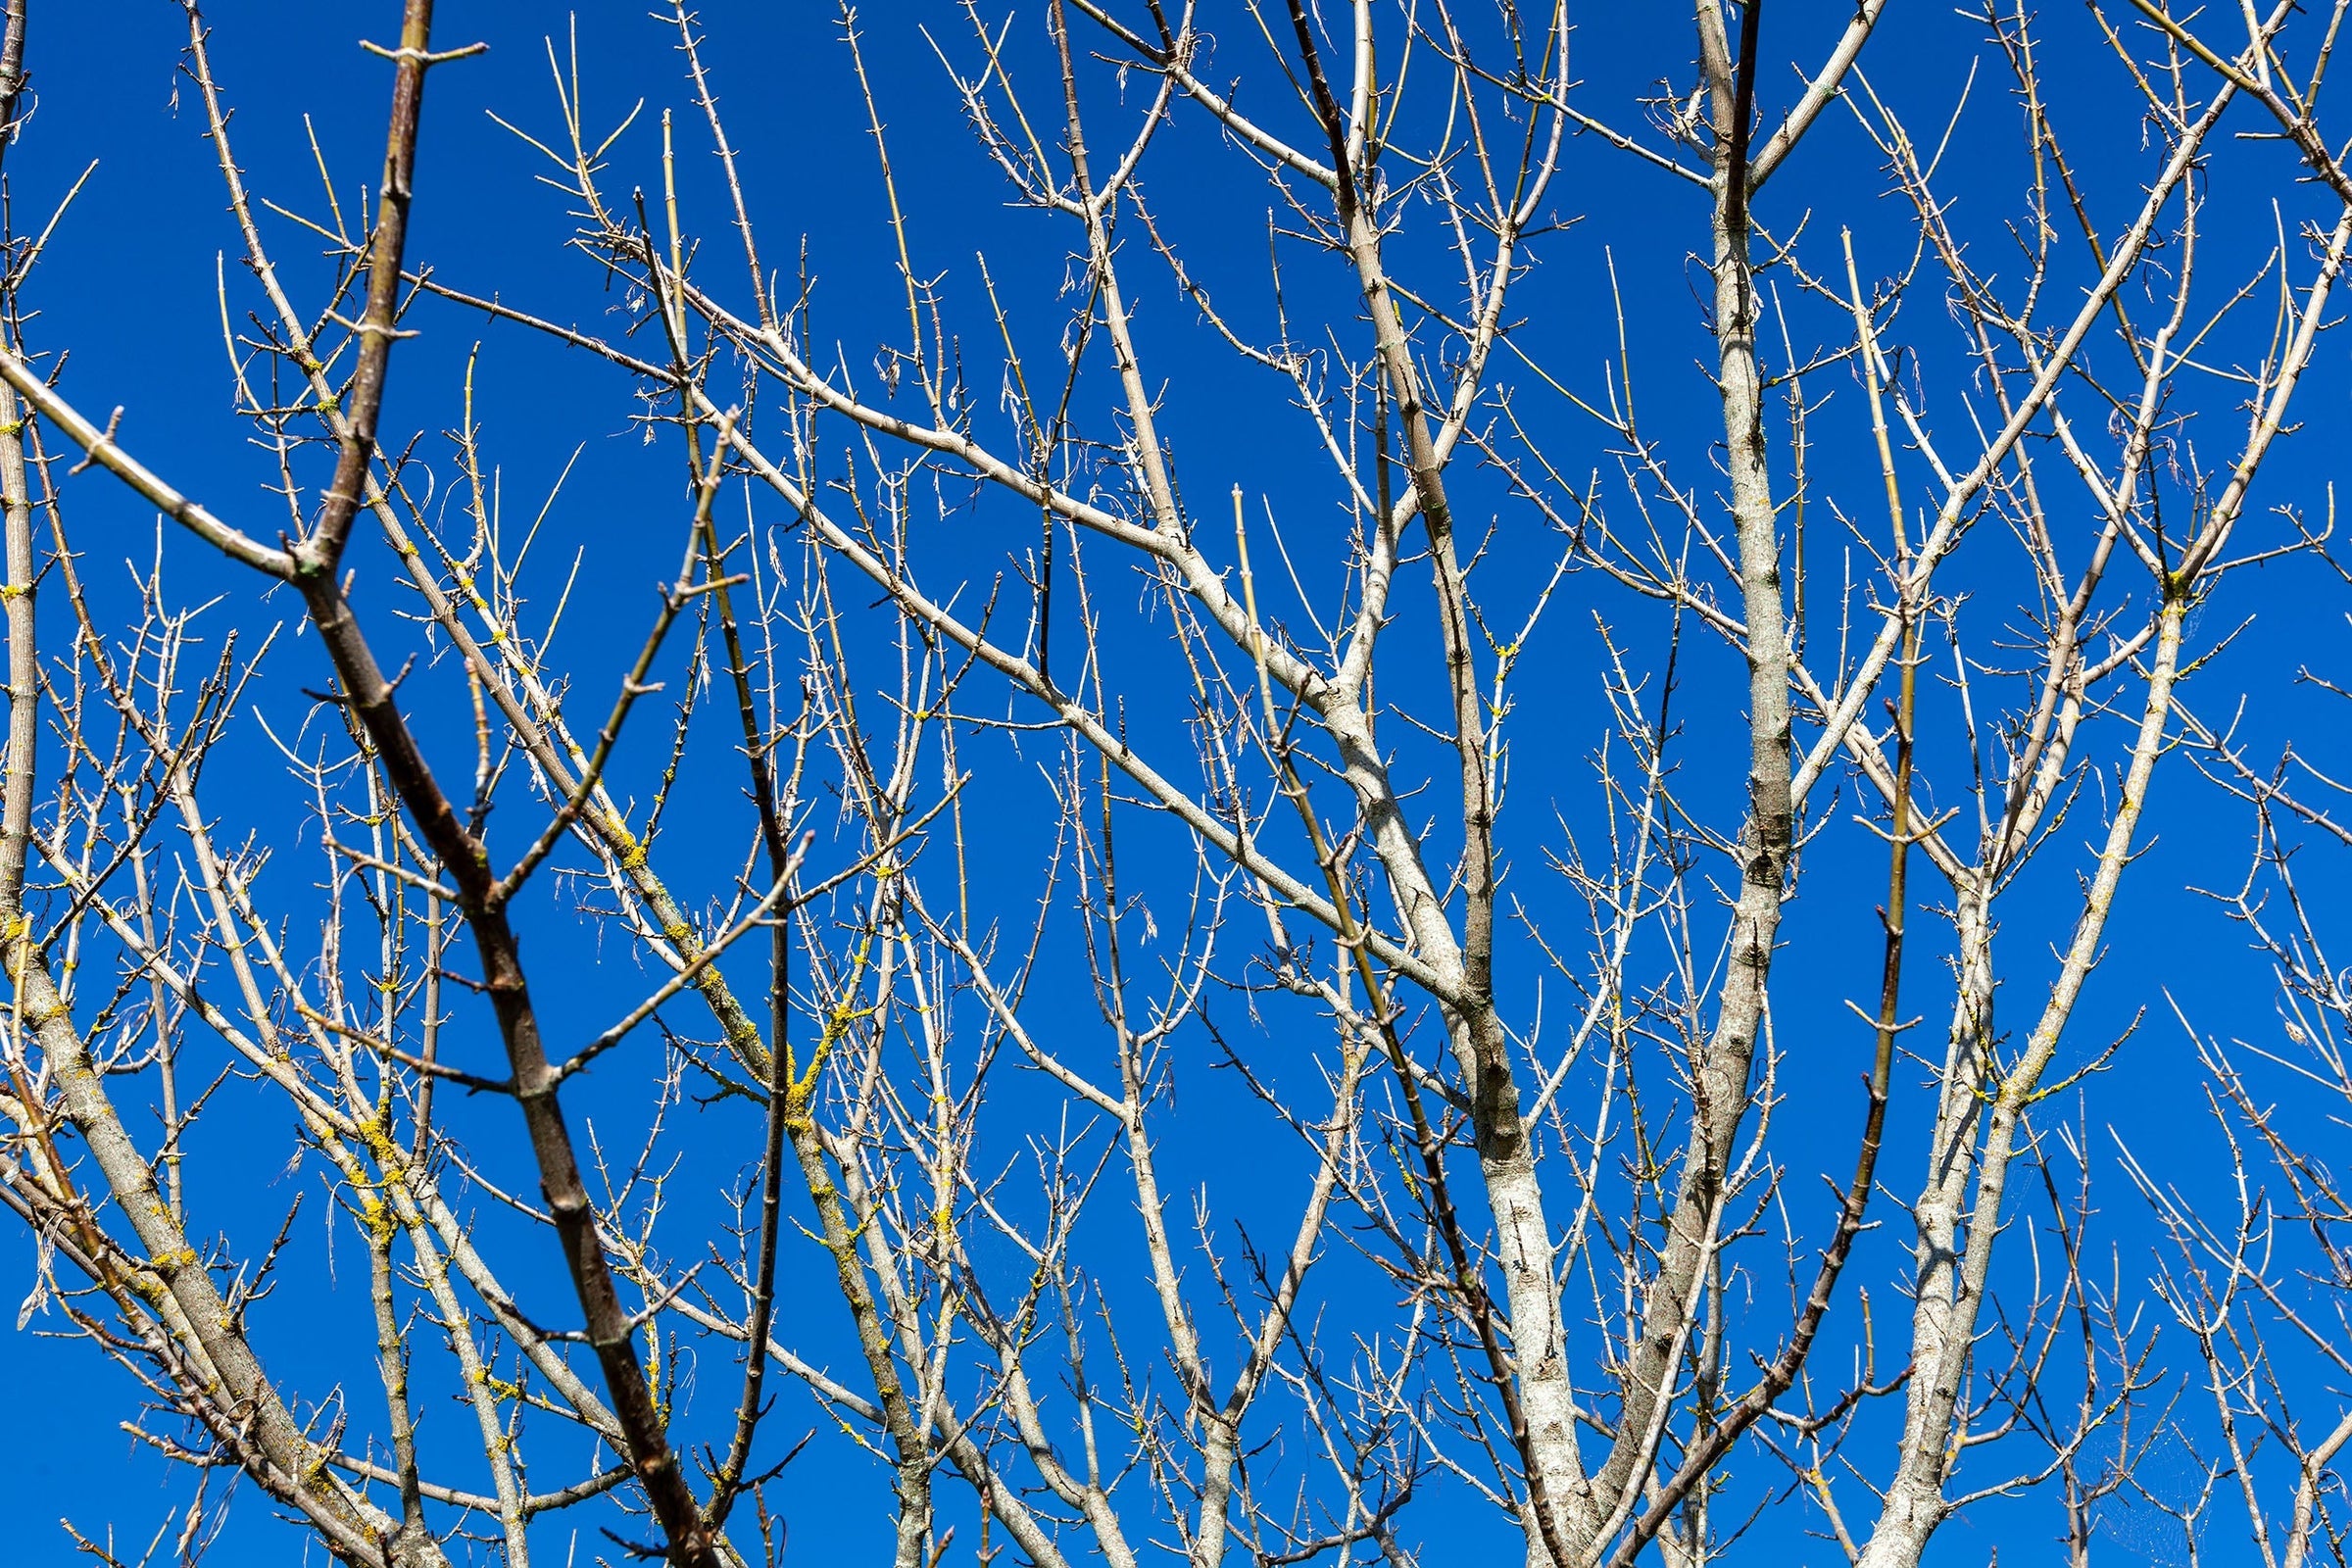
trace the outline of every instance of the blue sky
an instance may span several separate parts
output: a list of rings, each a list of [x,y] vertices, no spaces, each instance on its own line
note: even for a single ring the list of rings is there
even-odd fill
[[[186,492],[263,529],[270,471],[230,406],[217,280],[225,275],[236,311],[253,305],[170,5],[44,6],[33,0],[32,117],[7,164],[13,228],[35,229],[94,160],[27,292],[41,349],[72,351],[63,389],[87,412],[124,407],[122,438]],[[412,257],[453,286],[616,330],[615,303],[533,151],[490,117],[547,135],[556,110],[544,38],[574,28],[592,126],[616,125],[642,98],[647,109],[611,152],[612,189],[656,188],[661,110],[676,109],[688,224],[717,259],[710,270],[734,276],[714,166],[683,83],[673,33],[632,2],[556,6],[442,4],[435,35],[445,45],[485,39],[484,57],[435,72],[427,100]],[[511,511],[532,513],[569,466],[549,517],[547,596],[577,559],[567,649],[583,690],[610,690],[672,562],[682,465],[673,443],[648,445],[619,373],[466,312],[428,303],[410,321],[384,421],[437,463],[477,344],[478,410]],[[2151,1240],[2143,1210],[2113,1168],[2117,1135],[2197,1194],[2221,1197],[2210,1123],[2169,996],[2200,1030],[2269,1040],[2276,1026],[2265,968],[2202,888],[2233,889],[2243,876],[2252,823],[2175,757],[2066,1059],[2081,1062],[2142,1011],[2147,1020],[2078,1112],[2101,1188],[2093,1245],[2136,1300]],[[807,268],[814,281],[812,335],[869,377],[871,348],[903,333],[902,297],[865,116],[827,8],[711,2],[702,8],[710,65],[770,266]],[[1518,341],[1582,396],[1618,353],[1610,279],[1632,325],[1644,424],[1711,495],[1719,416],[1703,368],[1705,199],[1695,190],[1585,136],[1571,143],[1553,204],[1566,223],[1535,245]],[[1067,236],[1007,205],[1002,180],[972,144],[931,40],[970,70],[973,45],[953,7],[879,3],[860,18],[908,211],[915,269],[941,291],[993,397],[992,331],[974,253],[984,251],[1016,330],[1049,344],[1065,308]],[[240,155],[257,191],[315,216],[325,197],[305,115],[347,213],[380,161],[386,70],[353,41],[391,36],[396,7],[225,2],[212,15]],[[1791,1083],[1788,1202],[1828,1210],[1807,1156],[1838,1168],[1857,1113],[1869,1034],[1844,1006],[1876,987],[1880,842],[1851,822],[1850,788],[1812,820],[1825,827],[1808,854],[1776,976],[1776,1023]],[[8,1360],[30,1449],[0,1481],[11,1561],[65,1564],[73,1544],[50,1521],[141,1542],[185,1488],[117,1430],[133,1392],[71,1341],[18,1336]],[[1335,494],[1282,387],[1236,365],[1164,273],[1135,262],[1141,329],[1166,386],[1166,419],[1180,474],[1198,514],[1221,523],[1234,483],[1302,536],[1333,538]],[[1568,920],[1569,902],[1543,864],[1567,832],[1596,830],[1592,759],[1606,726],[1597,620],[1643,663],[1653,697],[1667,624],[1594,572],[1568,577],[1529,655],[1539,679],[1510,720],[1513,891]],[[1983,253],[2003,245],[2022,172],[2017,110],[1980,25],[1939,9],[1896,5],[1863,67],[1917,137],[1969,96],[1941,176]],[[2279,677],[2342,648],[2341,584],[2298,563],[2232,576],[2199,614],[2212,645],[2225,628],[2248,623],[2190,688],[2199,714],[2219,719],[2245,702],[2246,731],[2259,755],[2286,736],[2340,757],[2327,709]],[[1269,332],[1268,193],[1260,176],[1196,116],[1180,114],[1145,166],[1155,211],[1236,322]],[[1913,241],[1878,158],[1842,108],[1759,201],[1760,219],[1818,273],[1849,227],[1865,281],[1908,265]],[[2049,17],[2045,59],[2060,126],[2109,233],[2134,207],[2149,165],[2135,95],[2080,14]],[[1176,1099],[1163,1140],[1184,1182],[1252,1184],[1300,1168],[1196,1033],[1178,1047]],[[316,1400],[338,1377],[365,1381],[366,1272],[347,1235],[339,1273],[314,1273],[256,1315],[279,1380]],[[2225,146],[2211,181],[2201,285],[2216,305],[2269,251],[2279,224],[2326,213],[2267,142]],[[280,1172],[288,1131],[258,1102],[232,1101],[197,1147],[207,1222],[251,1250],[317,1171]],[[1639,122],[1636,98],[1690,74],[1689,19],[1671,8],[1591,7],[1578,16],[1579,106],[1603,119]],[[1681,665],[1679,790],[1692,814],[1729,834],[1737,823],[1742,670],[1729,649],[1693,639]],[[822,1434],[778,1487],[797,1560],[875,1561],[886,1548],[879,1471]],[[542,1004],[554,1033],[592,1034],[648,987],[554,892],[526,918]],[[978,884],[1002,892],[1015,925],[1053,837],[1042,742],[989,751]],[[2092,836],[2097,786],[2047,859],[2008,898],[2004,951],[2015,957],[2002,999],[2013,1019],[2037,1003],[2075,906],[2076,844]],[[2341,341],[2325,341],[2299,405],[2305,422],[2272,460],[2253,510],[2290,503],[2324,517],[2339,466],[2348,372]],[[1561,545],[1491,476],[1467,479],[1478,525],[1494,529],[1484,571],[1495,623],[1516,625]],[[1177,735],[1185,717],[1159,629],[1110,564],[1100,567],[1106,641],[1156,671],[1127,695],[1138,732]],[[1851,377],[1819,378],[1817,477],[1864,515],[1879,503]],[[155,548],[146,509],[99,475],[68,491],[92,579],[122,582],[116,563]],[[256,731],[211,764],[207,789],[248,830],[270,832],[302,807]],[[1966,369],[1932,274],[1892,331],[1922,366],[1939,422],[1957,441]],[[1939,1562],[2049,1552],[2057,1516],[2045,1496],[1988,1505],[1948,1527]],[[983,582],[1035,541],[1035,518],[978,505],[935,537],[938,572]],[[2016,597],[2014,553],[1990,543],[1955,564],[1956,613],[1979,661],[1991,661]],[[1424,1563],[1484,1561],[1507,1549],[1495,1515],[1460,1489],[1438,1482],[1415,1526]],[[167,540],[173,588],[187,602],[226,594],[220,622],[292,627],[298,604]],[[1775,115],[1845,8],[1795,4],[1767,14],[1763,103]],[[678,1191],[712,1191],[753,1147],[757,1119],[739,1103],[697,1112]],[[1961,806],[1965,744],[1947,659],[1923,682],[1923,770]],[[722,868],[702,879],[723,888],[750,824],[733,788],[711,783],[678,840]],[[1607,466],[1603,434],[1532,377],[1508,369],[1571,474]],[[1301,318],[1348,322],[1352,284],[1337,263],[1291,244],[1287,303]],[[1930,1096],[1916,1064],[1899,1065],[1888,1156],[1889,1196],[1913,1191]],[[1033,1004],[1075,1037],[1092,1010],[1080,952],[1059,926]],[[1906,1009],[1942,1025],[1948,934],[1915,906]],[[296,1561],[295,1535],[243,1493],[216,1561]],[[655,1071],[649,1042],[585,1084],[574,1116],[629,1115]],[[454,1111],[488,1172],[527,1185],[507,1105],[465,1103]],[[786,1326],[842,1354],[847,1328],[807,1245],[785,1253],[810,1285]],[[1890,1310],[1901,1275],[1899,1209],[1888,1200],[1850,1280]],[[1838,1561],[1798,1505],[1780,1507],[1747,1549],[1776,1561]],[[1185,852],[1140,820],[1131,830],[1144,882],[1174,903],[1186,885]],[[1434,637],[1408,622],[1389,654],[1395,702],[1432,690]],[[1506,1004],[1530,1023],[1560,1004],[1523,943],[1500,980]],[[2178,1546],[2142,1515],[2118,1516],[2107,1547],[2119,1561],[2175,1561]],[[259,690],[268,705],[318,680],[315,644],[282,646]],[[326,271],[299,228],[270,219],[288,274],[315,295]],[[1435,287],[1448,286],[1426,212],[1398,246]],[[1781,275],[1803,354],[1804,333],[1835,347],[1837,326]],[[1265,74],[1238,13],[1218,25],[1233,71]],[[1282,1027],[1264,1030],[1276,1081],[1314,1083],[1312,1055],[1282,1056]],[[2228,387],[2200,390],[2216,452],[2234,438]],[[1014,59],[1039,61],[1040,7],[1013,12]],[[1080,384],[1098,430],[1116,387],[1098,365]],[[523,1280],[567,1309],[552,1247]],[[381,548],[363,546],[361,608],[389,614],[388,590],[368,599]],[[786,1437],[823,1426],[797,1393],[775,1425]],[[328,1255],[321,1201],[302,1218],[304,1256]],[[426,730],[462,759],[466,722],[447,709]],[[1016,1086],[1006,1097],[1006,1143],[1041,1109]],[[1107,1224],[1103,1263],[1113,1293],[1134,1275]],[[2231,1520],[2217,1526],[2208,1561],[2245,1561]],[[0,1297],[25,1276],[29,1247],[9,1241]],[[705,1362],[715,1422],[733,1370]],[[1091,67],[1089,92],[1140,91]],[[288,870],[287,908],[302,908],[308,877]],[[2113,724],[2092,744],[2103,766],[2116,758]],[[1832,580],[1843,563],[1818,554],[1813,569]]]

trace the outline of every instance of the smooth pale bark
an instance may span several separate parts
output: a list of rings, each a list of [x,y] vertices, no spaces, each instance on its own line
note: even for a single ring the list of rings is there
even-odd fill
[[[1595,1496],[1619,1507],[1637,1498],[1657,1451],[1660,1415],[1690,1333],[1689,1314],[1715,1248],[1716,1222],[1735,1144],[1748,1107],[1750,1077],[1768,1004],[1768,986],[1794,831],[1790,749],[1790,650],[1754,333],[1760,310],[1751,272],[1743,167],[1736,163],[1734,65],[1720,11],[1710,0],[1699,7],[1699,30],[1719,153],[1713,241],[1717,371],[1746,639],[1748,807],[1739,845],[1740,878],[1716,1023],[1693,1076],[1694,1102],[1659,1270],[1645,1293],[1642,1334],[1624,1378],[1616,1441],[1596,1480]]]
[[[2156,562],[2161,596],[2141,718],[2113,814],[2058,974],[2023,1050],[2004,1073],[1990,1075],[1989,897],[1979,895],[1963,924],[1963,986],[1939,1103],[1929,1184],[1919,1203],[1911,1382],[1896,1470],[1862,1560],[1863,1568],[1914,1568],[1951,1505],[1945,1489],[1959,1454],[1958,1400],[1991,1270],[2002,1201],[2022,1129],[2099,953],[2171,718],[2185,618],[2243,509],[2252,482],[2279,432],[2312,354],[2352,238],[2352,205],[2334,226],[2271,380],[2257,401],[2254,424],[2219,497],[2174,565]],[[2143,428],[2153,416],[2167,338],[2160,335],[2141,416]],[[1981,958],[1986,977],[1973,979],[1971,964]],[[1963,888],[1964,912],[1975,889]]]
[[[1931,1184],[1918,1202],[1917,1284],[1912,1336],[1913,1363],[1899,1465],[1862,1560],[1863,1568],[1911,1568],[1949,1510],[1943,1487],[1958,1456],[1950,1435],[1986,1288],[2001,1206],[2023,1121],[2103,938],[2105,921],[2132,847],[2172,709],[2186,601],[2176,592],[2163,604],[2139,733],[2091,887],[2057,984],[2017,1065],[1996,1084],[1988,1085],[1991,976],[1988,934],[1980,914],[1963,923],[1963,978],[1932,1157]]]
[[[1483,699],[1471,662],[1466,592],[1455,553],[1442,460],[1434,444],[1420,379],[1383,266],[1373,214],[1349,202],[1344,211],[1350,256],[1377,335],[1376,350],[1403,432],[1411,479],[1431,545],[1461,774],[1466,919],[1458,940],[1371,740],[1369,720],[1353,706],[1326,715],[1391,887],[1416,940],[1448,983],[1442,997],[1452,1049],[1471,1093],[1472,1129],[1505,1288],[1519,1400],[1526,1429],[1531,1510],[1547,1501],[1554,1514],[1550,1527],[1564,1543],[1590,1542],[1595,1513],[1575,1440],[1577,1412],[1554,1271],[1555,1248],[1504,1028],[1492,990],[1494,794],[1487,772]],[[1531,1561],[1545,1558],[1542,1524],[1528,1520]]]

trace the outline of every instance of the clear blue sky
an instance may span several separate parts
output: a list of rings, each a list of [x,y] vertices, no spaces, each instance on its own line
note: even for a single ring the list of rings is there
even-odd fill
[[[39,346],[73,351],[64,389],[88,412],[123,405],[123,444],[219,512],[269,518],[268,466],[229,408],[216,285],[218,256],[239,289],[235,237],[181,57],[180,10],[160,0],[33,4],[31,122],[7,160],[13,229],[33,229],[96,159],[28,290]],[[2165,989],[2203,1030],[2269,1039],[2268,978],[2220,909],[2187,889],[2237,885],[2250,837],[2241,812],[2174,758],[2068,1059],[2079,1061],[2152,1009],[2082,1113],[2102,1193],[2095,1243],[2129,1293],[2145,1293],[2147,1221],[2113,1167],[2114,1128],[2205,1192],[2212,1132]],[[579,451],[550,525],[599,620],[572,649],[591,692],[619,674],[638,614],[671,564],[681,467],[674,450],[642,445],[618,374],[447,307],[422,307],[397,358],[385,426],[394,442],[454,424],[459,374],[479,342],[482,416],[514,511],[529,512]],[[818,327],[855,369],[904,326],[870,141],[833,14],[813,0],[709,0],[710,60],[770,263],[789,268],[805,234]],[[489,115],[543,134],[556,122],[544,37],[567,26],[561,7],[446,0],[435,26],[443,45],[487,40],[489,54],[431,77],[411,256],[449,281],[565,319],[610,319],[600,273],[563,244],[572,225],[537,156]],[[1718,414],[1702,370],[1704,198],[1588,136],[1571,146],[1555,204],[1573,224],[1538,243],[1521,343],[1587,396],[1617,347],[1604,288],[1613,258],[1652,428],[1703,489]],[[973,145],[920,24],[968,65],[970,29],[934,0],[880,0],[861,18],[913,223],[917,272],[940,274],[978,363],[989,346],[973,254],[981,249],[1030,332],[1052,330],[1065,238],[1005,206],[1001,180]],[[354,42],[395,33],[397,6],[228,0],[212,17],[243,163],[257,190],[303,214],[324,202],[303,123],[308,113],[348,213],[380,167],[387,69]],[[25,1565],[76,1560],[58,1514],[93,1533],[112,1521],[128,1559],[184,1487],[117,1430],[134,1392],[74,1341],[16,1336],[5,1353],[23,1458],[0,1472],[0,1551]],[[1137,266],[1181,474],[1204,516],[1235,482],[1291,516],[1328,506],[1331,492],[1279,387],[1236,372],[1173,286]],[[1660,654],[1660,618],[1590,572],[1570,578],[1534,657],[1555,684],[1514,731],[1514,888],[1565,909],[1541,861],[1553,818],[1590,825],[1603,711],[1594,615],[1606,616],[1642,658]],[[1869,1037],[1843,1004],[1875,995],[1877,840],[1850,827],[1851,790],[1825,810],[1776,980],[1776,1023],[1793,1074],[1855,1083]],[[1943,183],[1987,256],[2016,204],[2018,115],[1990,59],[1968,89],[1982,28],[1943,8],[1899,3],[1864,67],[1925,137],[1972,91]],[[2248,734],[2329,746],[2326,713],[2275,677],[2344,645],[2340,583],[2301,566],[2240,574],[2202,613],[2203,640],[2250,616],[2248,629],[2191,689],[2199,711],[2220,717],[2249,689]],[[711,247],[730,243],[669,30],[637,0],[594,0],[575,22],[592,124],[648,107],[612,153],[614,190],[659,181],[659,109],[678,109],[689,212]],[[1251,169],[1184,115],[1148,165],[1147,186],[1201,274],[1262,331],[1267,194]],[[1910,232],[1851,117],[1837,109],[1758,206],[1822,270],[1850,225],[1866,280],[1908,264]],[[2051,7],[2048,78],[2102,227],[2121,223],[2147,167],[2133,93],[2075,10]],[[347,1236],[338,1270],[256,1313],[274,1371],[308,1400],[365,1367],[365,1261]],[[1580,105],[1630,124],[1656,79],[1689,80],[1690,24],[1675,8],[1592,5],[1579,16]],[[778,1489],[799,1563],[881,1561],[880,1473],[823,1432]],[[2272,198],[2294,220],[2324,210],[2276,144],[2224,148],[2203,265],[2216,292],[2273,244]],[[1739,666],[1723,647],[1694,646],[1684,673],[1683,789],[1692,808],[1728,833],[1740,794]],[[1191,1180],[1281,1163],[1200,1039],[1186,1040],[1170,1157]],[[554,1030],[590,1033],[632,1000],[641,976],[582,936],[552,897],[530,935]],[[2347,361],[2328,341],[2253,511],[2291,502],[2322,517],[2341,455]],[[281,1178],[235,1158],[249,1145],[282,1160],[289,1129],[219,1118],[204,1149],[221,1162],[210,1221],[250,1249],[316,1170]],[[2012,1019],[2037,1002],[2074,898],[2072,845],[2006,906]],[[2057,1515],[2045,1497],[1972,1512],[1947,1530],[1939,1562],[2045,1561]],[[1428,1568],[1508,1558],[1494,1513],[1441,1480],[1414,1527]],[[1487,479],[1474,504],[1496,520],[1497,620],[1514,624],[1556,545]],[[70,491],[93,575],[153,549],[145,509],[93,475]],[[1008,763],[983,874],[1021,887],[1042,843],[1034,761]],[[255,829],[298,806],[256,734],[207,781]],[[1794,1109],[1789,1202],[1827,1207],[1805,1154],[1825,1137],[1841,1166],[1859,1093]],[[180,594],[230,593],[239,622],[290,620],[296,607],[170,540]],[[320,1561],[247,1490],[215,1563]],[[1817,454],[1825,486],[1876,506],[1851,382],[1833,373],[1839,433]],[[1896,1197],[1917,1188],[1925,1074],[1900,1066],[1886,1180]],[[1766,61],[1814,60],[1846,7],[1793,3],[1767,13]],[[703,1194],[749,1155],[756,1121],[733,1104],[686,1152]],[[1936,1034],[1948,1002],[1937,922],[1923,912],[1906,1004]],[[1512,368],[1575,474],[1608,462],[1596,431]],[[1837,1561],[1793,1504],[1742,1548],[1760,1561]],[[1955,339],[1931,282],[1900,318],[1923,363],[1950,375]],[[1940,673],[1924,697],[1931,776],[1961,779],[1952,686]],[[807,1245],[786,1252],[814,1298],[788,1327],[838,1352],[846,1336]],[[1892,1315],[1899,1209],[1890,1200],[1853,1277]],[[1034,538],[1034,519],[942,549],[977,577]],[[2014,582],[1964,561],[1953,584],[1984,593],[1980,658],[1989,658]],[[2110,1561],[2175,1561],[2175,1544],[2139,1516],[2115,1520]],[[1298,251],[1288,264],[1302,313],[1347,298],[1349,280]],[[718,791],[698,832],[721,859],[740,853],[740,802]],[[573,1113],[643,1091],[645,1058],[599,1073]],[[318,682],[314,644],[281,649],[265,694]],[[270,234],[303,288],[324,275],[296,227],[276,220]],[[1075,1015],[1094,1005],[1068,961],[1036,1005]],[[0,1298],[13,1304],[30,1250],[14,1233],[0,1250]],[[1219,24],[1234,60],[1263,70],[1239,8]],[[1523,1019],[1538,1007],[1525,953],[1501,983]],[[1042,4],[1015,10],[1016,49],[1034,60]],[[460,1109],[492,1147],[511,1106]],[[1148,690],[1133,697],[1138,727],[1181,716]],[[325,1205],[314,1192],[303,1244],[322,1263]],[[2231,440],[2228,396],[2206,396],[2216,449]],[[715,1421],[732,1369],[709,1366],[705,1415]],[[791,1390],[777,1430],[825,1422]],[[2205,1560],[2246,1561],[2226,1519]],[[567,1309],[551,1246],[535,1287]],[[1124,581],[1105,587],[1106,614],[1141,613]],[[1786,106],[1791,73],[1766,74],[1765,110]],[[2090,836],[2096,786],[2064,835]],[[1777,1473],[1753,1455],[1733,1466],[1743,1479]],[[510,1149],[484,1160],[527,1183]]]

